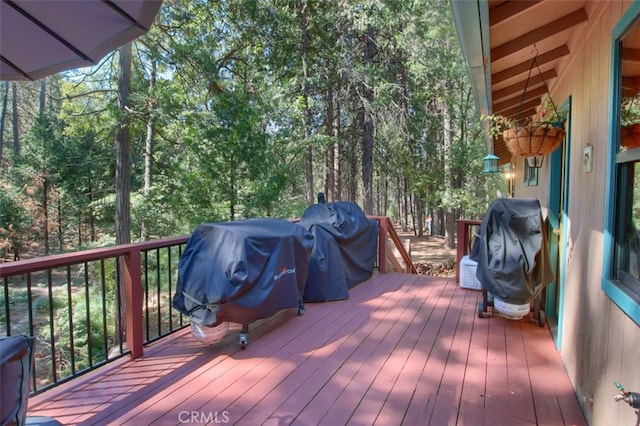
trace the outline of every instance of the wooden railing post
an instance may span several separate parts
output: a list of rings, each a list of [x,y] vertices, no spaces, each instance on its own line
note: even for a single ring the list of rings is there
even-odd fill
[[[456,232],[457,236],[457,242],[456,246],[457,250],[456,259],[456,272],[455,276],[456,280],[456,283],[459,283],[460,267],[460,263],[464,255],[468,254],[468,247],[470,243],[470,227],[476,225],[480,225],[482,221],[478,220],[465,220],[461,219],[457,221],[457,228]]]
[[[378,266],[379,272],[383,273],[386,272],[386,241],[388,229],[387,221],[382,218],[378,218],[379,227],[378,238],[379,236],[378,247]]]
[[[143,323],[142,300],[143,296],[142,292],[141,275],[141,257],[139,248],[133,247],[125,256],[125,285],[126,307],[126,342],[132,358],[140,358],[143,354]]]

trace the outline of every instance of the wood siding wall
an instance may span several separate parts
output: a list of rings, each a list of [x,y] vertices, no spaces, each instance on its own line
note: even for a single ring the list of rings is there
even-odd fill
[[[640,328],[617,307],[601,289],[603,245],[604,204],[606,175],[607,149],[611,137],[608,133],[609,103],[611,80],[611,32],[631,2],[604,2],[594,1],[587,4],[589,22],[572,37],[571,53],[558,71],[559,76],[551,85],[552,96],[559,104],[572,97],[572,123],[571,128],[568,221],[568,240],[563,243],[566,256],[561,351],[561,355],[587,419],[594,425],[614,425],[635,424],[636,416],[633,409],[624,403],[614,401],[613,397],[616,393],[614,382],[621,382],[627,390],[640,391]],[[515,197],[538,197],[543,207],[549,204],[549,161],[547,157],[540,171],[539,187],[523,187],[523,159],[514,159],[517,167]],[[585,173],[582,169],[583,148],[588,144],[593,145],[593,172]]]

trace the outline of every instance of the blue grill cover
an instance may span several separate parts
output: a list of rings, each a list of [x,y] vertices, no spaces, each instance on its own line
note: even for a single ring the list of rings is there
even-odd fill
[[[302,215],[299,224],[314,235],[314,244],[310,260],[309,273],[304,295],[304,301],[317,302],[348,299],[348,289],[372,277],[377,251],[378,222],[367,218],[358,205],[345,201],[311,205]]]
[[[549,260],[549,251],[546,235],[546,227],[543,221],[539,202],[535,199],[516,199],[502,198],[493,202],[487,211],[482,221],[479,234],[475,241],[470,258],[477,262],[476,276],[484,288],[490,293],[505,302],[519,305],[531,303],[546,285],[555,279]]]
[[[308,231],[294,223],[279,219],[252,219],[242,221],[202,224],[193,232],[179,261],[178,282],[172,305],[181,312],[190,316],[192,321],[208,326],[213,326],[225,321],[247,324],[256,320],[272,316],[280,310],[299,306],[307,278],[309,257],[313,243],[313,237]]]

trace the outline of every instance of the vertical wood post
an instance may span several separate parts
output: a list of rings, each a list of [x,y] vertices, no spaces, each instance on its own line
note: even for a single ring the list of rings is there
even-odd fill
[[[457,220],[457,225],[456,234],[457,240],[456,249],[456,283],[459,283],[460,268],[460,264],[462,257],[468,253],[468,248],[470,243],[469,239],[470,235],[470,227],[476,225],[480,225],[482,221],[476,220],[464,220],[460,219],[462,220]]]
[[[378,239],[379,237],[378,246],[378,264],[379,272],[383,273],[386,272],[386,245],[387,247],[386,241],[388,229],[388,222],[386,218],[380,217],[376,219],[378,219],[379,227],[379,232]]]
[[[140,250],[134,247],[125,257],[125,277],[126,311],[126,342],[132,358],[140,358],[143,354],[143,326],[142,303],[141,266],[141,261]]]

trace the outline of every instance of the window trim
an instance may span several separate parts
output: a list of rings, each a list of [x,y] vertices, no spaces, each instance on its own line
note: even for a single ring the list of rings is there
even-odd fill
[[[633,2],[611,32],[611,61],[609,119],[608,133],[609,139],[607,150],[607,161],[604,221],[604,251],[601,284],[602,291],[624,312],[638,325],[640,325],[640,295],[634,294],[628,287],[618,280],[613,279],[616,266],[614,262],[614,254],[617,249],[615,237],[616,223],[619,219],[619,213],[616,207],[619,203],[617,189],[617,182],[619,171],[618,158],[618,149],[620,141],[620,112],[621,90],[619,77],[621,70],[621,37],[635,24],[636,19],[640,19],[640,3]]]

